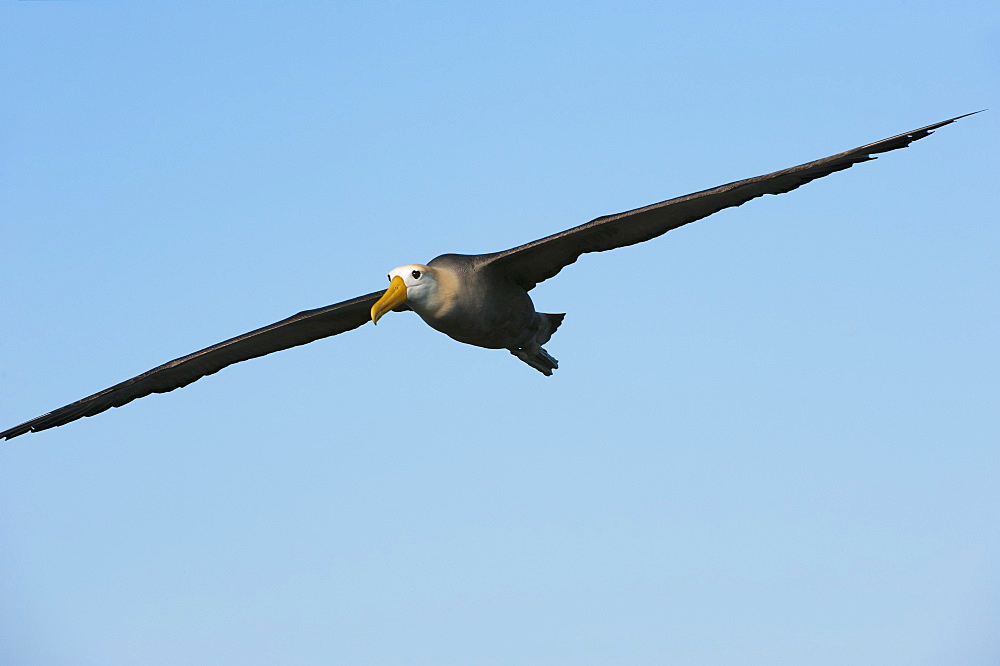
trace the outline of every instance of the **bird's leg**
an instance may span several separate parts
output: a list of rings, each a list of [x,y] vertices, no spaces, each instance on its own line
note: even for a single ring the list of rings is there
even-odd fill
[[[558,361],[551,356],[540,346],[534,344],[534,346],[519,348],[509,348],[510,353],[537,370],[547,376],[551,376],[554,369],[558,369]]]

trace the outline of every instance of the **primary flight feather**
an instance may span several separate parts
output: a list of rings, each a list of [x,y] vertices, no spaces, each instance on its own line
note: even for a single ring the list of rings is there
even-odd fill
[[[501,252],[476,255],[445,254],[427,263],[401,266],[389,272],[389,289],[299,314],[174,360],[93,395],[1,432],[0,437],[5,439],[58,426],[123,405],[135,399],[180,388],[229,365],[355,329],[370,320],[375,322],[389,310],[413,310],[430,326],[461,342],[491,349],[505,349],[547,376],[559,365],[542,347],[561,324],[563,314],[536,313],[528,291],[578,259],[581,254],[609,250],[646,241],[686,224],[766,194],[783,194],[811,181],[875,158],[874,155],[905,147],[942,127],[971,114],[966,114],[798,166],[728,184],[613,215],[604,216],[565,231]]]

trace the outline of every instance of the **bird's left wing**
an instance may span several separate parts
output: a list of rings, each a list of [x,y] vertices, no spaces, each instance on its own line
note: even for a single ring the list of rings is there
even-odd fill
[[[499,270],[526,289],[554,276],[564,267],[576,261],[581,254],[608,250],[643,242],[729,207],[738,206],[762,195],[786,193],[811,181],[875,158],[871,155],[907,147],[912,142],[928,136],[932,131],[972,114],[970,113],[811,162],[772,173],[739,181],[617,214],[597,218],[587,223],[506,251],[478,256],[480,266]]]
[[[369,321],[371,307],[384,292],[380,291],[322,308],[302,312],[283,320],[169,362],[100,392],[4,431],[0,432],[0,439],[9,439],[29,432],[42,430],[65,424],[80,418],[98,414],[112,407],[118,407],[153,393],[164,393],[184,386],[233,364],[352,330]]]

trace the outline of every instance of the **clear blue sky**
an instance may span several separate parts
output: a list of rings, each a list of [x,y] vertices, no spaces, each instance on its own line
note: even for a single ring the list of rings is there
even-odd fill
[[[549,349],[562,366],[548,379],[508,355],[457,344],[408,315],[390,314],[379,325],[226,369],[187,388],[0,446],[0,663],[26,665],[240,664],[379,665],[1000,664],[1000,478],[997,157],[1000,152],[1000,7],[993,2],[679,3],[147,3],[0,2],[0,427],[9,427],[199,348],[298,312],[380,289],[390,268],[447,253],[500,250],[611,213],[807,161],[966,112],[992,107],[910,147],[779,197],[767,197],[630,249],[586,257],[533,292],[539,310],[569,314]]]

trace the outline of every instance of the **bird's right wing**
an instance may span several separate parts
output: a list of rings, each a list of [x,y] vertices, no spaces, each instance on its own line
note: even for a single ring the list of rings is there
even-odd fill
[[[0,432],[0,439],[9,439],[30,432],[42,430],[65,424],[83,417],[96,415],[112,407],[118,407],[153,393],[163,393],[182,387],[233,364],[345,332],[359,327],[370,320],[370,308],[384,292],[380,291],[322,308],[301,312],[291,317],[169,362],[100,392],[4,431]]]

